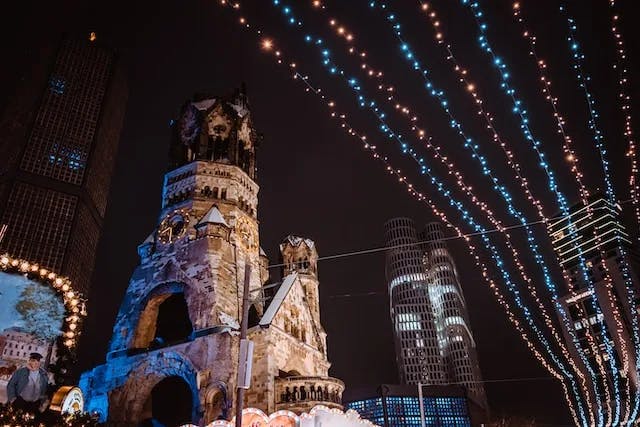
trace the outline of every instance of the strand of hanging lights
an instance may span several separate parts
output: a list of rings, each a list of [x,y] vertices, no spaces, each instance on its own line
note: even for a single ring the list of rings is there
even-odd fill
[[[516,296],[517,305],[524,309],[525,316],[538,336],[545,342],[544,338],[533,322],[528,311],[520,298],[517,288],[510,279],[508,274],[503,267],[504,263],[494,247],[484,235],[483,237],[485,246],[489,246],[496,264],[501,271],[511,292]],[[518,318],[514,316],[504,298],[497,295],[499,302],[508,312],[509,318],[521,334],[527,345],[546,368],[558,379],[562,379],[571,374],[565,372],[564,376],[556,372],[533,345],[524,332]],[[450,226],[456,229],[460,235],[461,231],[451,224],[443,213],[438,210],[432,202],[427,200],[423,194],[417,192],[411,184],[407,184],[409,193],[428,203],[432,208],[433,212]],[[313,89],[309,82],[308,76],[304,76],[297,71],[291,77],[304,81],[306,86],[305,91],[313,93],[325,101],[326,98],[321,89]],[[277,63],[282,65],[283,61],[282,51],[276,49],[273,40],[265,39],[262,44],[263,48],[272,52]],[[356,135],[355,131],[346,124],[346,115],[336,113],[335,110],[330,113],[330,117],[338,118],[342,121],[340,127],[351,135]],[[485,265],[478,265],[485,279],[496,293],[498,290]],[[475,223],[468,213],[464,211],[463,216],[475,230],[484,230]],[[575,416],[575,411],[570,401],[566,385],[561,381],[565,395],[569,402],[571,411]],[[400,182],[408,182],[405,176],[398,170],[389,167],[389,171],[395,170]],[[230,4],[221,0],[221,5],[228,5],[235,9],[240,9],[239,3]],[[239,22],[247,28],[251,28],[245,18],[241,17]],[[294,70],[297,66],[295,62],[291,62],[289,66]],[[336,102],[328,101],[327,105],[334,107]],[[361,141],[366,141],[366,136],[360,136]],[[256,30],[257,35],[261,35],[261,30]],[[479,260],[477,253],[473,259]],[[558,363],[557,357],[551,357]],[[379,158],[376,152],[374,158]],[[369,145],[365,143],[365,148]],[[464,237],[467,242],[468,237]],[[549,348],[548,352],[552,353]]]

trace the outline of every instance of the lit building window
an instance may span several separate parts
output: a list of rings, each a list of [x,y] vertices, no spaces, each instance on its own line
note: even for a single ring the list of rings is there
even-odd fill
[[[51,92],[52,92],[59,95],[63,94],[65,90],[66,83],[64,79],[55,77],[51,77],[49,81],[49,85]]]
[[[416,330],[422,329],[421,328],[419,315],[415,313],[403,313],[399,314],[399,326],[401,331]]]
[[[461,316],[450,316],[445,319],[445,325],[449,326],[458,325],[465,326],[466,324],[464,320]]]

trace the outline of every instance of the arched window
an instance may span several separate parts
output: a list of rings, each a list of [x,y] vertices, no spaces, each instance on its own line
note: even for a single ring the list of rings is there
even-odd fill
[[[187,304],[183,293],[177,293],[168,297],[160,304],[156,321],[156,330],[154,339],[151,344],[162,346],[187,340],[192,333],[193,329],[188,312]]]
[[[190,339],[193,329],[183,291],[183,285],[175,282],[159,286],[156,292],[152,292],[149,297],[140,308],[140,315],[129,348],[140,350],[163,347]]]
[[[151,406],[151,418],[163,425],[181,425],[193,422],[193,403],[192,392],[188,384],[180,376],[170,376],[160,381],[152,390],[147,404]],[[152,424],[148,425],[156,425],[154,421],[149,420]]]

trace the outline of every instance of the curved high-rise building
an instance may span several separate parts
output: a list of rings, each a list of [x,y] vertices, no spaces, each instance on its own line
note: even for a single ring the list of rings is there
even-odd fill
[[[480,381],[481,377],[473,335],[469,327],[469,321],[465,302],[454,261],[444,241],[444,233],[442,224],[438,222],[432,222],[427,225],[423,234],[424,248],[424,265],[426,269],[429,286],[431,303],[434,310],[439,343],[447,369],[449,382],[462,384],[466,387],[469,393],[478,402],[484,406],[485,398],[484,387]]]
[[[394,330],[396,357],[401,382],[409,384],[443,384],[446,379],[446,374],[438,341],[434,311],[430,297],[427,275],[422,262],[422,252],[418,244],[418,238],[413,220],[406,218],[393,218],[385,224],[387,245],[393,248],[387,251],[386,274],[390,298],[390,312]]]
[[[474,341],[470,328],[464,299],[453,259],[444,241],[444,233],[441,223],[429,223],[423,232],[418,233],[414,221],[408,218],[393,218],[385,224],[386,243],[388,247],[386,258],[386,276],[389,289],[391,316],[395,334],[396,355],[401,382],[409,384],[460,384],[465,386],[470,396],[482,406],[486,406],[486,399],[480,373]]]

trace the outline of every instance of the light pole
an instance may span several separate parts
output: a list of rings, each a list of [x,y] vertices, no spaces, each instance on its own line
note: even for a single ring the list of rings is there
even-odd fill
[[[418,382],[418,393],[419,401],[420,415],[421,427],[426,427],[425,416],[423,397],[423,393],[422,388],[423,384],[420,382]]]
[[[243,340],[246,340],[247,332],[249,308],[250,299],[249,294],[251,267],[247,258],[245,261],[245,274],[243,288],[242,311],[242,317],[240,325],[240,341],[239,360],[237,384],[236,415],[236,427],[241,427],[242,423],[242,413],[245,387],[244,378],[240,378],[242,372],[246,373],[248,368],[249,372],[248,374],[250,377],[251,360],[252,354],[245,354],[245,360],[243,361],[242,353],[243,345]],[[243,370],[240,365],[245,362],[245,368]],[[245,344],[249,348],[249,344]]]
[[[236,427],[241,427],[242,423],[242,414],[244,395],[245,389],[249,388],[251,372],[253,343],[246,339],[247,335],[249,311],[251,301],[250,292],[250,283],[251,267],[247,259],[245,263],[245,274],[243,288],[242,318],[240,325],[240,345],[238,365],[236,412]],[[258,324],[259,328],[268,328],[270,325],[283,299],[276,296],[274,301],[267,308]],[[292,273],[285,277],[281,283],[276,283],[258,288],[253,290],[253,292],[259,292],[269,288],[282,287],[285,291],[283,295],[287,294],[297,277],[297,273]]]

